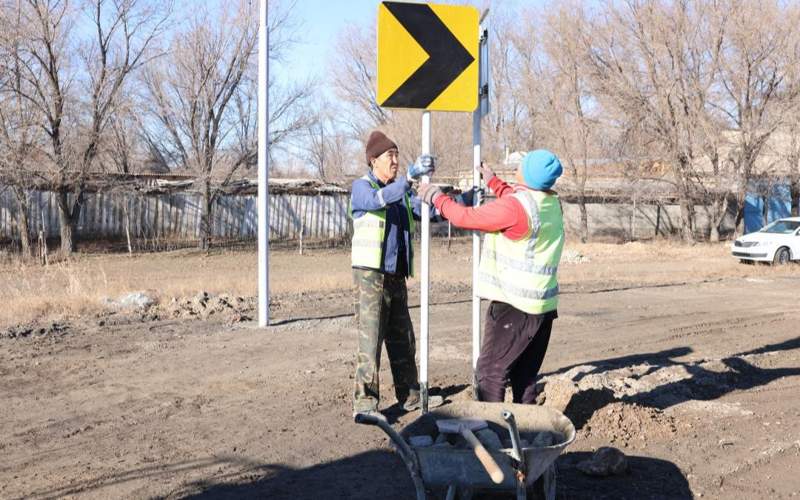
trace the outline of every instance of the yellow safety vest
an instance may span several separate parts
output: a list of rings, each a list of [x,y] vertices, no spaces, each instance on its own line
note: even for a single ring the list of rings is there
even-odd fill
[[[477,295],[483,298],[508,303],[517,309],[530,314],[541,314],[557,309],[559,289],[556,275],[564,244],[563,216],[559,199],[557,195],[535,190],[519,190],[511,195],[520,201],[528,216],[530,232],[519,240],[511,240],[499,232],[485,234],[477,282]]]
[[[383,262],[383,252],[386,227],[386,208],[366,212],[358,218],[352,218],[352,204],[349,209],[350,216],[353,220],[354,231],[352,241],[351,258],[352,266],[381,270]],[[403,196],[409,222],[410,240],[413,238],[415,227],[410,199],[407,193]],[[413,244],[406,249],[409,256],[409,275],[413,276]],[[374,189],[380,189],[380,186],[366,175],[361,178],[368,181]]]

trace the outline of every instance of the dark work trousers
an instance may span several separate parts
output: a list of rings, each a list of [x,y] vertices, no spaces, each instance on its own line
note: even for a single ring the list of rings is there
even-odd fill
[[[489,402],[503,402],[507,383],[511,384],[514,403],[535,404],[535,382],[548,346],[553,320],[558,317],[556,311],[540,314],[528,314],[502,302],[491,301],[487,312],[481,350],[477,363],[478,392],[480,401]]]

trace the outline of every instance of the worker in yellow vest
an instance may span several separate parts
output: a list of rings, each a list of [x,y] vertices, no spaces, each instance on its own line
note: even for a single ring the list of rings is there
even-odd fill
[[[372,131],[366,145],[366,160],[369,170],[364,176],[354,181],[352,186],[350,210],[353,221],[352,262],[355,290],[356,321],[359,334],[356,363],[353,414],[362,413],[384,418],[378,410],[380,357],[382,345],[385,340],[393,378],[395,393],[399,404],[406,412],[420,408],[420,400],[414,331],[408,309],[406,279],[413,274],[413,252],[412,241],[415,223],[421,216],[421,201],[411,190],[411,179],[433,173],[433,163],[431,157],[423,158],[410,168],[407,176],[398,176],[398,149],[396,144],[380,131]],[[432,395],[428,399],[429,408],[442,405],[442,396]],[[432,219],[436,217],[436,210],[431,210]]]
[[[553,153],[545,150],[536,150],[526,154],[516,173],[517,185],[508,184],[497,177],[491,169],[482,163],[480,169],[488,187],[494,192],[498,200],[479,207],[463,207],[431,184],[422,185],[418,192],[422,199],[436,208],[441,215],[457,227],[485,232],[476,285],[478,295],[490,301],[486,317],[480,355],[476,366],[479,400],[490,402],[504,402],[506,386],[510,381],[514,403],[535,403],[535,381],[547,350],[553,322],[556,318],[559,292],[557,273],[564,242],[563,215],[559,198],[552,188],[562,171],[561,163]]]

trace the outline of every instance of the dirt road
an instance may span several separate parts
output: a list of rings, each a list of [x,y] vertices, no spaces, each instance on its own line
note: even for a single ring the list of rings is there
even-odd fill
[[[354,336],[346,289],[287,294],[277,302],[276,325],[263,332],[247,321],[230,325],[220,316],[204,320],[132,315],[75,318],[12,338],[6,329],[0,348],[0,498],[389,498],[412,498],[408,474],[378,430],[353,424],[350,413]],[[683,250],[629,250],[628,256],[597,253],[590,261],[564,268],[564,294],[544,368],[543,403],[562,406],[579,429],[577,440],[557,462],[560,498],[793,498],[800,490],[800,407],[794,398],[800,388],[800,341],[797,270],[723,264],[724,271],[708,263],[727,256],[713,253],[687,265]],[[449,400],[470,397],[470,293],[463,283],[438,281],[432,292],[430,379]],[[574,466],[598,446],[616,446],[631,457],[629,474],[601,480],[583,476]],[[391,376],[384,365],[381,384],[387,407],[392,403]],[[416,415],[398,415],[395,426],[403,426]]]

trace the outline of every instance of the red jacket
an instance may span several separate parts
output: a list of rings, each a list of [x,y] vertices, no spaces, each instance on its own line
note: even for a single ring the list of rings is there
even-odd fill
[[[460,228],[485,232],[501,232],[511,240],[519,240],[529,232],[530,227],[527,213],[520,202],[515,197],[509,196],[517,190],[529,188],[519,185],[513,186],[494,176],[488,181],[488,186],[495,194],[498,200],[478,207],[466,207],[461,205],[447,196],[438,196],[434,204],[439,213],[454,225]]]

